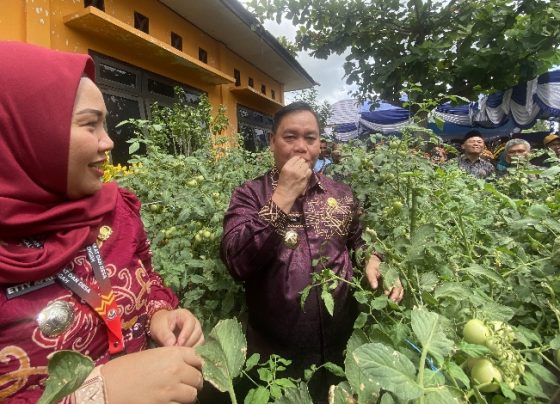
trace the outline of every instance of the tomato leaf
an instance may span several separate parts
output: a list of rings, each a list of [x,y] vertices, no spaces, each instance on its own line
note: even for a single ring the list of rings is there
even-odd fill
[[[350,386],[347,382],[341,382],[332,389],[329,393],[329,403],[334,404],[345,404],[353,402],[353,395],[352,390]]]
[[[332,316],[334,311],[334,300],[331,293],[328,289],[323,289],[321,295],[321,299],[322,299],[324,303],[328,313]]]
[[[331,362],[326,362],[325,364],[324,362],[324,367],[330,372],[335,375],[341,377],[345,377],[345,373],[343,369],[339,366]]]
[[[212,330],[207,337],[205,343],[196,349],[197,353],[204,359],[203,370],[204,379],[209,382],[222,392],[228,391],[232,385],[232,380],[240,374],[246,357],[247,345],[240,323],[236,320],[232,319],[221,320]]]
[[[454,379],[459,380],[466,388],[470,388],[470,379],[460,366],[458,366],[455,362],[451,361],[447,364],[447,371],[450,377]]]
[[[526,365],[531,371],[533,374],[543,381],[550,384],[555,385],[557,384],[557,379],[555,375],[546,368],[540,364],[535,362],[527,362]]]
[[[435,358],[438,363],[443,363],[443,357],[448,356],[454,347],[453,341],[449,340],[445,335],[445,330],[443,324],[444,318],[436,313],[430,312],[424,309],[420,308],[412,311],[411,317],[412,329],[425,350]]]
[[[57,402],[66,396],[77,390],[94,368],[94,363],[90,358],[75,351],[58,351],[49,356],[48,369],[49,376],[46,382],[46,387],[37,404],[49,404]]]
[[[295,403],[302,404],[314,404],[308,390],[306,383],[301,383],[295,388],[287,388],[284,393],[284,396],[274,401],[274,404],[291,404]]]
[[[261,386],[255,389],[251,389],[246,397],[245,396],[244,404],[259,404],[268,403],[270,396],[270,392],[265,388]]]
[[[407,357],[392,348],[380,343],[370,343],[357,348],[352,354],[353,359],[369,380],[378,389],[382,388],[393,393],[401,400],[414,400],[423,394],[423,388],[417,384],[415,379],[416,367]]]

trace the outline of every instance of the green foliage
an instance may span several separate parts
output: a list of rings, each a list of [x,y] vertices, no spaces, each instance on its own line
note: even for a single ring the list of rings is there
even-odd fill
[[[73,351],[56,351],[49,357],[48,370],[49,376],[47,380],[45,389],[41,397],[38,402],[40,404],[48,404],[55,403],[77,390],[91,372],[95,366],[92,360],[88,357]]]
[[[505,89],[522,81],[529,80],[560,63],[560,5],[557,1],[539,0],[529,1],[521,0],[426,1],[368,0],[345,1],[340,0],[251,0],[247,5],[260,19],[289,19],[298,28],[296,43],[300,49],[307,50],[316,58],[325,58],[331,54],[349,52],[344,66],[348,83],[356,83],[363,99],[377,95],[382,99],[397,102],[405,83],[420,83],[424,94],[433,97],[440,93],[452,93],[474,99],[478,92]]]
[[[277,39],[280,44],[294,57],[298,56],[297,55],[297,50],[298,52],[297,46],[293,43],[285,36],[281,36],[277,37]]]
[[[247,344],[240,324],[234,319],[220,321],[207,336],[204,344],[197,348],[197,353],[204,359],[203,368],[204,379],[216,387],[219,391],[224,392],[228,391],[233,402],[235,402],[235,394],[233,388],[233,380],[240,375],[246,358]]]
[[[227,120],[224,107],[220,107],[217,115],[212,118],[211,111],[212,107],[206,95],[202,95],[195,105],[188,103],[184,90],[179,87],[175,88],[177,99],[182,100],[169,107],[155,104],[151,107],[151,120],[139,120],[131,119],[118,125],[133,124],[137,129],[139,139],[131,143],[128,153],[133,154],[139,149],[141,139],[148,141],[148,145],[154,146],[175,156],[189,156],[196,150],[209,148],[216,136],[222,132],[227,126]]]
[[[221,111],[214,117],[210,116],[203,99],[200,105],[207,115],[199,111],[193,115],[213,129],[214,135],[199,126],[199,133],[191,139],[207,138],[197,143],[202,145],[188,155],[177,153],[171,144],[181,144],[178,138],[170,144],[166,139],[174,136],[172,129],[184,126],[184,114],[177,105],[166,112],[166,127],[159,120],[136,122],[139,137],[131,142],[145,145],[146,154],[136,156],[129,161],[137,165],[134,174],[117,177],[119,184],[133,190],[142,202],[142,216],[153,250],[153,266],[180,298],[182,307],[190,308],[203,323],[204,329],[209,330],[221,319],[242,315],[244,302],[241,286],[233,281],[219,256],[219,243],[221,238],[223,217],[234,189],[245,181],[261,175],[273,165],[269,152],[254,154],[240,148],[226,149],[220,146],[225,142],[218,133],[227,123]]]
[[[330,292],[340,282],[349,282],[361,310],[355,324],[356,331],[349,341],[343,370],[347,380],[332,388],[331,397],[338,403],[350,397],[361,403],[413,401],[423,402],[528,402],[552,397],[559,386],[554,373],[560,371],[552,356],[560,344],[560,276],[557,271],[560,261],[560,168],[556,165],[544,170],[520,164],[505,176],[484,181],[465,174],[452,162],[445,166],[434,165],[424,157],[425,141],[406,132],[403,139],[372,137],[373,149],[357,144],[344,146],[342,163],[334,167],[335,173],[346,179],[363,207],[363,238],[367,246],[361,257],[375,250],[385,256],[382,264],[383,286],[371,291],[359,267],[350,281],[342,280],[326,267],[312,277],[311,285],[302,291],[302,300],[316,286],[329,311],[333,309]],[[148,154],[134,159],[141,164],[137,172],[120,180],[137,192],[144,204],[142,213],[154,247],[154,266],[179,294],[182,304],[194,311],[208,329],[220,319],[243,315],[241,287],[233,282],[219,258],[218,246],[223,218],[233,188],[247,179],[260,175],[271,165],[270,154],[251,154],[239,149],[225,151],[202,147],[189,156],[171,155],[144,137]],[[304,393],[295,381],[278,375],[289,364],[275,356],[260,363],[260,357],[250,357],[242,374],[256,367],[258,376],[249,402],[266,402]],[[504,375],[498,391],[485,393],[472,382],[468,363],[474,358],[489,359]],[[224,356],[242,351],[245,343],[231,330],[210,333],[217,354],[213,356],[216,368],[230,364]],[[487,346],[466,343],[460,334],[466,322],[474,317],[483,321],[494,331]],[[388,299],[382,290],[390,288],[399,277],[407,293],[399,306]],[[341,369],[331,364],[318,364],[307,372],[303,384],[322,366],[340,375]],[[234,370],[228,370],[223,387],[238,373],[238,360]],[[496,321],[508,323],[498,328]]]
[[[303,90],[296,92],[293,101],[302,101],[312,106],[313,110],[318,114],[319,118],[319,124],[321,129],[324,129],[327,124],[328,119],[332,116],[332,107],[327,101],[319,102],[318,97],[318,90],[314,87],[312,88]]]

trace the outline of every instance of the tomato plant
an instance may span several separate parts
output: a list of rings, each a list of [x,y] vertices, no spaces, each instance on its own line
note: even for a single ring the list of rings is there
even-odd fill
[[[543,169],[519,166],[502,178],[476,179],[459,170],[456,164],[435,165],[423,156],[424,136],[416,127],[400,139],[372,136],[368,144],[345,144],[342,163],[333,167],[333,175],[350,184],[363,209],[362,219],[367,250],[384,254],[381,269],[386,286],[400,278],[407,292],[403,301],[397,306],[382,293],[365,287],[359,267],[353,280],[354,294],[362,310],[355,323],[356,330],[348,343],[343,372],[346,380],[330,389],[333,402],[352,401],[362,403],[391,402],[547,402],[557,394],[559,365],[556,361],[560,344],[560,272],[560,166]],[[137,141],[146,143],[146,155],[134,157],[138,167],[128,175],[118,176],[120,182],[136,191],[143,203],[142,214],[154,248],[154,266],[177,292],[183,304],[193,310],[209,329],[221,319],[233,317],[244,318],[242,287],[232,281],[217,253],[224,215],[233,187],[266,171],[271,165],[270,153],[251,154],[237,148],[225,149],[216,148],[216,135],[209,133],[215,143],[192,151],[190,155],[175,154],[147,135]],[[310,287],[320,287],[328,311],[335,305],[328,292],[338,280],[327,269],[310,280]],[[292,394],[268,381],[252,397],[275,397]],[[151,125],[148,134],[162,129]]]

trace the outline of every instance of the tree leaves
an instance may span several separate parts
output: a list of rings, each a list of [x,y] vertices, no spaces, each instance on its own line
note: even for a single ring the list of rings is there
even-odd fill
[[[505,90],[521,81],[530,80],[559,62],[560,14],[556,3],[547,1],[521,2],[521,8],[503,0],[481,0],[441,2],[410,1],[406,2],[361,0],[349,2],[341,0],[327,2],[328,6],[307,0],[252,0],[248,8],[263,18],[284,17],[300,28],[296,36],[296,44],[319,59],[348,50],[347,61],[344,66],[348,84],[358,84],[360,96],[367,98],[377,95],[382,99],[398,102],[405,83],[419,83],[420,92],[412,96],[434,98],[441,93],[457,94],[473,99],[481,91]]]

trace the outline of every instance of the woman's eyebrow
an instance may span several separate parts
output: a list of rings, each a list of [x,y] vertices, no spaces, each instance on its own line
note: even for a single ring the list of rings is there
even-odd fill
[[[104,114],[99,110],[88,108],[82,110],[77,112],[76,115],[88,114],[94,114],[98,116],[102,116]]]

